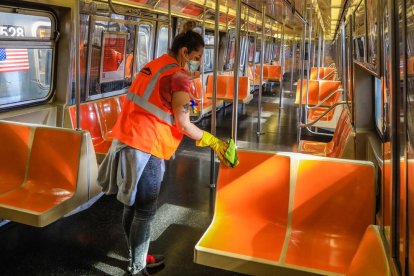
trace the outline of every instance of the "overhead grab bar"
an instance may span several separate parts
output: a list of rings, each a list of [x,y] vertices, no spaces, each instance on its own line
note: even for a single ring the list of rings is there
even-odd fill
[[[128,6],[122,5],[118,3],[116,4],[118,5],[130,8],[131,9],[127,12],[122,12],[118,10],[115,7],[113,0],[108,0],[108,2],[107,2],[111,11],[116,14],[126,16],[130,16],[141,19],[146,20],[150,20],[159,22],[163,22],[165,23],[169,22],[168,20],[151,17],[142,15],[142,10],[136,9],[133,8]],[[155,11],[150,11],[153,13],[157,15],[165,15],[163,14],[158,12],[154,10]]]

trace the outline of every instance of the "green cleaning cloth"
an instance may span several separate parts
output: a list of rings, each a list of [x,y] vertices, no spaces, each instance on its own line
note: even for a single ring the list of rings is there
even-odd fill
[[[225,153],[225,158],[233,169],[235,167],[239,164],[236,147],[233,139],[231,138],[230,137],[229,145]]]

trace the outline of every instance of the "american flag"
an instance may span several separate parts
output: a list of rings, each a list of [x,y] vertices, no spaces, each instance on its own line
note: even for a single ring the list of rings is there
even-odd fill
[[[0,48],[0,73],[8,72],[25,71],[29,69],[28,50],[26,49],[10,49]]]

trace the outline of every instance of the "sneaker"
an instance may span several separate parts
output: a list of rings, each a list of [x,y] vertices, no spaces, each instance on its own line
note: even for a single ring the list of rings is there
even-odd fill
[[[146,267],[149,268],[154,268],[159,266],[163,264],[165,259],[166,258],[162,255],[149,255],[148,253],[146,260]]]

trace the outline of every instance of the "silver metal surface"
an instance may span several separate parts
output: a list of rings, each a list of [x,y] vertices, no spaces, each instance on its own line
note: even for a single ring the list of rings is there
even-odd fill
[[[281,67],[281,76],[279,84],[280,88],[279,94],[280,96],[279,104],[280,108],[282,108],[283,102],[282,103],[283,97],[283,76],[285,69],[285,22],[283,22],[282,30],[281,49],[280,65]]]
[[[234,65],[234,97],[233,102],[232,125],[232,137],[236,146],[237,146],[237,137],[238,115],[238,96],[239,82],[239,78],[240,58],[235,58]],[[240,45],[241,23],[241,0],[236,0],[236,24],[235,47],[235,57],[240,57]]]
[[[260,65],[260,78],[259,82],[258,103],[258,116],[257,131],[257,135],[262,135],[261,124],[262,102],[263,84],[263,72],[264,68],[265,40],[265,16],[266,4],[264,1],[262,4],[262,31],[261,44]],[[253,70],[256,71],[256,66],[254,62],[254,66]]]
[[[292,44],[292,49],[291,66],[291,71],[290,88],[290,92],[293,93],[293,79],[295,71],[296,71],[295,68],[294,63],[295,65],[296,49],[297,45],[296,38],[296,36],[293,40]]]
[[[172,47],[171,46],[172,40],[172,26],[171,22],[172,24],[171,7],[171,0],[168,0],[168,48]]]
[[[347,87],[347,71],[346,67],[345,44],[345,35],[346,37],[345,28],[345,22],[343,19],[341,26],[341,38],[342,52],[341,57],[342,55],[342,83],[344,92],[343,95],[343,100],[346,101]]]
[[[75,52],[76,59],[75,63],[76,67],[75,72],[76,70],[76,79],[75,77],[76,83],[75,99],[76,103],[76,129],[80,130],[81,128],[81,123],[80,125],[81,120],[80,105],[81,98],[80,83],[80,0],[76,1],[76,6],[74,14],[75,14],[75,39],[76,43],[75,48],[76,54]]]
[[[216,119],[217,97],[217,93],[218,87],[217,82],[218,78],[219,56],[219,14],[220,16],[219,7],[219,0],[215,0],[215,18],[214,49],[214,60],[213,83],[213,96],[212,100],[211,123],[211,133],[216,136]],[[216,179],[215,152],[211,149],[210,172],[210,187],[215,189],[216,185]]]
[[[297,140],[297,144],[299,145],[301,137],[301,129],[302,129],[300,125],[302,121],[303,112],[302,101],[302,97],[304,74],[305,65],[304,58],[305,56],[306,38],[307,22],[305,21],[303,25],[303,31],[302,40],[299,59],[300,61],[300,77],[301,83],[300,81],[299,102],[299,107],[298,105],[299,111],[299,115],[297,129],[297,135],[298,133]],[[307,3],[307,1],[306,0],[305,1],[305,7]],[[304,17],[307,18],[307,12]]]

